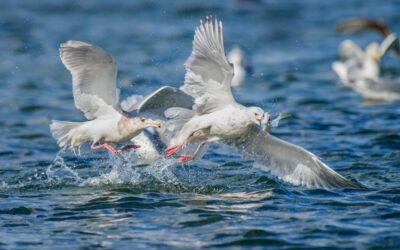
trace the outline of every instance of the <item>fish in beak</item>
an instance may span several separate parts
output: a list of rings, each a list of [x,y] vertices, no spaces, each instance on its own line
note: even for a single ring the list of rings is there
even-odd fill
[[[260,123],[262,130],[266,132],[266,134],[267,132],[268,134],[271,129],[270,120],[270,116],[268,112],[265,112],[261,121],[260,122]]]
[[[269,114],[266,111],[266,113],[268,116],[268,118],[265,114],[261,125],[264,132],[269,133],[272,128],[277,128],[279,124],[279,121],[283,119],[288,118],[291,116],[289,115],[285,115],[280,112],[279,113],[277,117],[271,121],[270,120]]]
[[[280,120],[285,119],[290,117],[290,115],[285,115],[280,112],[279,112],[278,116],[270,123],[272,128],[274,128],[278,127],[279,123]]]

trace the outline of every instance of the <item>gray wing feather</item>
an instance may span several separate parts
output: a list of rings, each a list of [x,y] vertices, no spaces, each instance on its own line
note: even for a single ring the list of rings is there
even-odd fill
[[[175,107],[179,107],[188,111],[194,104],[193,98],[184,92],[174,87],[164,86],[150,94],[138,102],[132,102],[130,107],[125,108],[127,112],[132,115],[143,115],[165,120],[166,119],[165,114],[166,110]],[[169,144],[170,137],[167,136],[166,125],[164,124],[161,131],[158,131],[154,129],[146,129],[141,135],[134,138],[132,140],[135,144],[142,145],[138,150],[138,156],[140,159],[139,163],[146,163],[154,161],[155,159],[160,158],[164,155],[164,150]]]
[[[328,188],[363,188],[363,186],[348,180],[330,168],[321,161],[313,154],[298,146],[286,142],[264,132],[253,126],[246,136],[234,142],[242,151],[245,156],[254,160],[258,164],[262,165],[268,168],[272,174],[283,180],[296,185],[301,185],[309,187]]]
[[[180,107],[184,108],[191,109],[194,102],[192,97],[184,92],[174,87],[164,86],[155,91],[147,96],[142,100],[140,102],[134,103],[129,107],[125,110],[132,115],[147,115],[157,117],[161,119],[164,118],[164,112],[168,109],[174,107]]]

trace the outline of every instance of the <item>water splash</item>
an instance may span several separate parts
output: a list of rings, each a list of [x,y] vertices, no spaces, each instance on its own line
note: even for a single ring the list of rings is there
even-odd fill
[[[81,181],[81,177],[79,176],[78,172],[74,170],[65,163],[63,156],[64,150],[60,150],[57,154],[52,164],[46,169],[47,181],[49,182],[58,183],[62,181],[65,182],[66,180],[70,180],[74,182],[78,182]]]

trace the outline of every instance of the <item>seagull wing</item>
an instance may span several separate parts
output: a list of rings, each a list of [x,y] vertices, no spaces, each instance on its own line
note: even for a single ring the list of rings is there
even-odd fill
[[[380,45],[379,49],[381,56],[384,56],[389,50],[392,51],[398,55],[399,55],[400,51],[400,47],[399,38],[393,33],[389,34]]]
[[[223,32],[222,23],[215,18],[215,20],[211,17],[207,17],[204,23],[200,20],[200,25],[196,28],[195,33],[192,52],[185,64],[186,71],[185,82],[181,89],[188,94],[195,98],[195,103],[194,108],[197,113],[203,114],[212,112],[229,103],[235,102],[231,92],[231,83],[233,76],[233,70],[225,55],[223,40]]]
[[[154,116],[160,119],[164,118],[164,112],[168,109],[174,107],[179,107],[189,109],[193,106],[193,97],[178,89],[173,87],[167,86],[162,87],[143,98],[135,100],[134,96],[126,98],[128,99],[123,103],[130,101],[129,103],[124,104],[125,109],[124,110],[132,115],[145,115]]]
[[[99,47],[88,42],[82,41],[71,40],[61,44],[60,49],[60,56],[63,63],[67,69],[71,72],[73,84],[73,90],[75,106],[82,111],[87,119],[91,120],[99,117],[112,116],[118,113],[120,109],[118,102],[118,98],[119,92],[116,87],[117,64],[109,54]]]
[[[392,33],[390,29],[385,22],[379,20],[360,18],[351,18],[338,22],[336,25],[336,29],[339,31],[343,32],[352,33],[361,32],[367,30],[374,30],[380,33],[385,37],[391,34]]]
[[[144,115],[148,117],[154,117],[158,119],[167,119],[164,115],[166,110],[175,107],[175,109],[181,109],[185,112],[188,112],[194,104],[193,97],[176,88],[168,86],[164,86],[141,99],[136,96],[128,97],[127,100],[120,104],[124,103],[124,110],[132,115]],[[170,139],[171,135],[169,133],[170,126],[162,126],[162,130],[156,130],[152,128],[146,129],[140,134],[131,140],[136,144],[141,145],[141,147],[135,150],[136,153],[140,159],[138,164],[148,163],[160,158],[164,155],[164,151],[170,143]]]
[[[358,61],[357,62],[357,63],[362,64],[364,59],[364,51],[357,45],[352,41],[350,40],[345,40],[340,44],[339,49],[339,54],[342,61],[352,60],[351,59]]]
[[[272,174],[283,180],[296,185],[301,185],[309,187],[324,188],[363,188],[363,186],[348,180],[330,168],[322,162],[313,154],[298,146],[286,142],[264,132],[253,126],[245,137],[236,140],[235,143],[242,151],[245,157],[253,159],[258,164],[267,167]]]

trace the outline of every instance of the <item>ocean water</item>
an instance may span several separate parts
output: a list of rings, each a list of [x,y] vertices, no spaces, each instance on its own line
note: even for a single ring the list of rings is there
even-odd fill
[[[353,16],[371,17],[385,20],[395,32],[400,32],[400,3],[396,1],[341,0],[337,1],[297,0],[289,1],[267,0],[251,3],[224,1],[70,1],[23,1],[3,0],[0,11],[0,248],[38,248],[43,249],[66,248],[169,248],[180,249],[232,247],[239,248],[400,248],[400,103],[367,103],[358,95],[342,85],[331,69],[331,63],[338,59],[337,48],[342,39],[351,39],[364,47],[370,42],[383,40],[377,33],[346,35],[337,33],[333,28],[336,21]],[[291,115],[291,119],[283,120],[273,134],[282,139],[301,146],[314,153],[337,172],[370,188],[370,190],[334,190],[312,189],[290,185],[253,166],[253,162],[241,158],[240,152],[221,143],[212,144],[202,161],[191,165],[169,164],[162,162],[150,165],[134,166],[136,156],[130,152],[115,157],[102,150],[92,152],[86,144],[79,155],[59,150],[48,129],[51,119],[79,121],[85,118],[73,105],[70,74],[61,63],[58,51],[59,43],[72,39],[87,40],[100,46],[112,55],[119,66],[118,85],[121,89],[121,100],[133,94],[147,94],[164,85],[179,87],[185,78],[183,64],[189,55],[195,27],[206,15],[217,15],[223,22],[226,51],[238,44],[248,53],[254,68],[253,75],[240,87],[234,90],[235,99],[244,104],[260,106],[274,114],[282,111]],[[390,56],[383,59],[384,74],[394,77],[400,74],[400,59]]]

